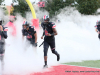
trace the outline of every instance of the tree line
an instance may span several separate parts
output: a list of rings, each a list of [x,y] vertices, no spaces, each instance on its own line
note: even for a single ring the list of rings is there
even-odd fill
[[[97,10],[99,7],[100,9],[100,0],[45,0],[45,5],[45,7],[40,7],[40,10],[44,10],[44,9],[48,11],[50,16],[51,17],[55,16],[61,12],[58,10],[65,8],[67,6],[75,7],[81,14],[90,15],[94,14]],[[26,11],[30,11],[29,7],[25,0],[12,0],[13,4],[14,3],[18,2],[18,5],[15,5],[14,8],[14,13],[19,13],[24,17],[25,17],[25,13]],[[3,4],[1,3],[5,1],[4,0],[0,0],[0,4]],[[40,0],[40,1],[44,1],[44,0]]]

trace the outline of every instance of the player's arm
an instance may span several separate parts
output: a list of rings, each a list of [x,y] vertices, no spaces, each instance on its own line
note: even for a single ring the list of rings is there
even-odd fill
[[[41,37],[42,40],[45,34],[44,30],[43,33]]]
[[[34,34],[33,32],[35,39],[35,43],[37,43],[37,33],[34,27],[33,31],[34,29]]]
[[[53,33],[52,34],[48,33],[48,36],[53,36],[58,34],[56,29],[56,25],[54,24],[52,27]]]
[[[2,31],[2,33],[5,39],[7,39],[8,35],[7,37],[7,31]]]
[[[7,34],[8,29],[6,28],[8,27],[4,28],[1,26],[0,25],[0,29],[2,33],[1,33],[5,39],[8,37]]]
[[[45,34],[44,28],[42,23],[41,25],[42,29],[43,29],[43,33],[41,37],[42,40]]]
[[[53,33],[52,34],[48,33],[48,36],[53,36],[58,34],[56,28],[53,28]]]
[[[97,28],[96,30],[95,28],[95,30],[99,35],[100,33]]]
[[[53,32],[55,32],[53,34],[56,35],[58,34],[56,28],[53,28]],[[52,34],[51,34],[51,35],[52,35]]]
[[[56,29],[56,25],[55,24],[52,26],[53,34],[50,35],[52,36],[53,35],[57,35],[58,34]]]
[[[98,32],[98,29],[95,29],[96,32]]]
[[[35,38],[35,43],[37,43],[37,33],[34,34]]]
[[[98,34],[99,32],[97,28],[97,26],[98,25],[94,26],[96,29],[95,30]]]
[[[5,39],[7,39],[8,35],[7,37],[7,30],[5,28],[3,32],[2,30],[2,33]]]

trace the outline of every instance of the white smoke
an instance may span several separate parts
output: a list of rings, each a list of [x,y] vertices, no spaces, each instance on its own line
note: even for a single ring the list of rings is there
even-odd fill
[[[49,15],[49,14],[46,10],[42,9],[40,10],[38,6],[39,5],[33,5],[36,15],[36,18],[40,20],[41,23],[42,20],[44,15]],[[26,14],[26,18],[31,24],[31,19],[33,19],[32,13],[31,12],[27,12]]]
[[[99,21],[100,15],[96,16],[90,15],[82,15],[74,8],[66,7],[68,8],[63,9],[61,13],[57,16],[61,21],[61,23],[57,24],[58,36],[57,35],[56,40],[57,48],[56,48],[61,55],[61,59],[60,62],[62,63],[69,62],[73,61],[73,62],[77,61],[86,60],[95,60],[100,59],[99,54],[100,50],[99,46],[100,42],[98,38],[98,34],[95,32],[95,28],[93,27],[97,24],[96,23],[98,19]]]
[[[33,72],[42,70],[43,64],[42,59],[40,59],[35,50],[31,45],[30,47],[25,44],[27,43],[25,37],[23,41],[22,36],[22,31],[21,33],[22,27],[23,19],[19,14],[17,17],[18,20],[14,22],[15,25],[17,29],[17,36],[15,37],[10,34],[8,30],[8,37],[6,41],[7,45],[6,45],[5,60],[5,64],[4,69],[5,67],[4,74],[19,74],[24,75],[28,73],[32,73]]]
[[[21,29],[22,31],[22,26],[24,19],[25,18],[23,18],[19,15],[18,14],[16,15],[17,19],[14,23],[15,27],[16,25],[17,34],[16,36],[12,36],[11,34],[12,30],[12,28],[8,27],[8,39],[7,37],[6,42],[5,55],[4,62],[5,62],[3,74],[18,74],[23,75],[36,72],[39,71],[44,71],[43,68],[44,62],[43,58],[44,60],[43,54],[43,50],[42,46],[40,49],[38,46],[37,50],[30,45],[30,47],[28,42],[26,42],[26,38],[25,37],[23,41],[22,37],[22,33]],[[38,33],[38,38],[39,42],[38,40],[38,45],[42,43],[43,40],[40,39],[40,35]],[[29,22],[29,18],[31,23],[31,18],[33,17],[29,17],[28,20]],[[7,21],[9,22],[8,18]],[[0,71],[1,73],[1,68]],[[2,11],[1,12],[2,14]]]
[[[77,61],[88,60],[95,60],[100,59],[99,52],[100,52],[99,47],[100,42],[98,38],[98,34],[95,32],[95,28],[94,27],[96,23],[97,19],[98,21],[100,17],[100,15],[97,16],[93,15],[82,15],[74,8],[67,7],[61,10],[62,12],[56,17],[61,21],[60,23],[56,23],[56,28],[58,32],[58,34],[56,37],[56,49],[60,55],[61,57],[60,61],[58,63],[56,56],[53,54],[52,53],[50,49],[48,51],[48,64],[49,66],[56,65],[61,64],[59,63],[64,63],[73,61],[73,62]],[[26,42],[24,41],[27,39],[22,40],[22,34],[21,30],[22,28],[23,18],[19,15],[17,15],[17,21],[14,22],[15,25],[17,29],[17,35],[18,36],[14,37],[8,32],[8,38],[6,41],[7,45],[6,46],[5,57],[4,62],[5,60],[5,64],[3,73],[6,74],[18,74],[23,75],[36,72],[39,71],[43,71],[42,66],[43,68],[44,63],[43,50],[43,46],[39,47],[37,47],[37,52],[31,45],[30,47],[26,46]],[[40,39],[42,34],[42,31],[40,27],[40,30],[38,34],[38,46],[41,44],[43,40]],[[43,16],[45,15],[45,12],[40,11],[36,13],[36,14],[39,19]],[[32,17],[33,16],[28,13],[27,14],[27,20],[31,22]],[[1,10],[0,13],[2,13]],[[48,14],[47,12],[46,13],[47,14]]]

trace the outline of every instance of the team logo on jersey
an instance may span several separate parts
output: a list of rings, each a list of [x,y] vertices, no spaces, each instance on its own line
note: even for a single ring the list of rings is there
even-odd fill
[[[8,28],[5,28],[4,31],[8,31]]]

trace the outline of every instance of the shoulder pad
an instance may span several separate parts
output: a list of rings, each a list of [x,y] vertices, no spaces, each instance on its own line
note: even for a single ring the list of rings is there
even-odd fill
[[[32,30],[33,28],[35,32],[36,30],[34,26],[33,26],[31,26]]]
[[[34,26],[31,26],[31,28],[34,28]]]
[[[8,27],[3,27],[4,29],[4,31],[8,31]]]
[[[56,27],[55,23],[51,22],[51,24],[52,28],[56,28]]]

